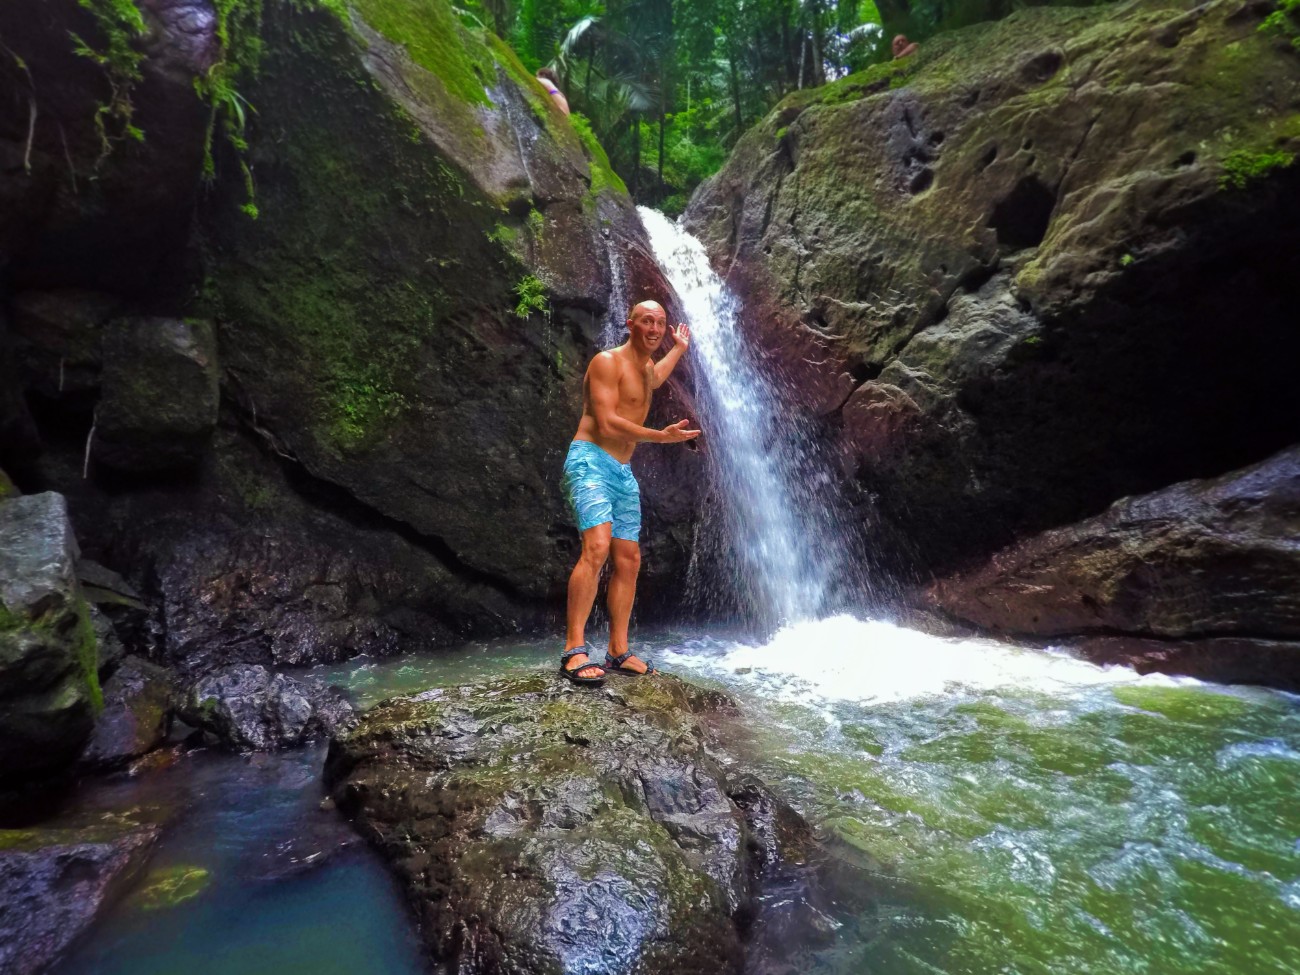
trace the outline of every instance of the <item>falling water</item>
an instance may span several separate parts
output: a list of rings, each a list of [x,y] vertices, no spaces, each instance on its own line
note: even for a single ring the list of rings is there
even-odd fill
[[[697,405],[715,485],[725,508],[728,543],[735,553],[739,586],[757,619],[769,626],[819,618],[853,575],[844,526],[836,523],[835,506],[827,501],[833,489],[825,466],[811,461],[812,440],[757,363],[739,326],[740,304],[711,267],[702,244],[658,212],[644,207],[638,208],[658,262],[680,298],[691,330]]]

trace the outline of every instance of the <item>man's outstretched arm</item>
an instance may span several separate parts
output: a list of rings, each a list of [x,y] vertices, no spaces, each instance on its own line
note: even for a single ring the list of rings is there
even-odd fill
[[[588,377],[588,392],[598,431],[602,437],[610,439],[632,440],[640,442],[673,443],[693,439],[699,435],[700,431],[686,429],[690,421],[683,419],[660,430],[648,429],[617,414],[619,369],[615,360],[606,354],[595,357],[590,367]]]
[[[658,388],[666,381],[679,361],[689,349],[690,341],[690,327],[684,324],[680,324],[672,330],[674,345],[654,366],[654,378],[652,388]]]

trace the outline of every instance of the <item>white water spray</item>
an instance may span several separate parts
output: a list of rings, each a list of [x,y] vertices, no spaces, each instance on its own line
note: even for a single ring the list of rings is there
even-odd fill
[[[638,209],[659,264],[681,300],[691,331],[699,420],[727,519],[728,539],[736,554],[738,584],[754,615],[769,626],[819,618],[852,562],[847,556],[843,526],[836,525],[825,501],[830,483],[826,470],[809,462],[807,438],[769,380],[760,372],[739,326],[740,304],[711,267],[702,244],[656,211],[642,207]]]

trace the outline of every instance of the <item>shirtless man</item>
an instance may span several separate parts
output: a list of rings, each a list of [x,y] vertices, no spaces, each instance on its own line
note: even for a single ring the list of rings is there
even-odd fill
[[[568,583],[566,648],[560,663],[562,673],[577,684],[599,684],[608,670],[640,675],[654,670],[628,650],[628,630],[639,566],[640,496],[629,462],[638,442],[677,443],[696,438],[701,431],[689,429],[686,418],[657,431],[644,426],[654,389],[662,386],[690,345],[690,329],[682,323],[672,330],[674,345],[657,363],[651,357],[667,333],[666,313],[658,302],[644,300],[633,307],[627,320],[629,339],[621,346],[598,354],[589,365],[584,381],[583,414],[564,463],[563,487],[582,537],[582,552]],[[603,667],[590,662],[583,632],[597,593],[601,568],[612,554],[614,567],[606,595],[610,619],[609,647]]]

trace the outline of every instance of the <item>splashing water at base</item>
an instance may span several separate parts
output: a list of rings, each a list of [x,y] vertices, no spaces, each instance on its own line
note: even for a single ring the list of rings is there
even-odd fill
[[[797,968],[823,974],[1028,972],[1076,975],[1147,972],[1163,975],[1283,975],[1300,969],[1300,698],[1256,688],[1234,688],[1092,664],[1067,655],[978,640],[938,638],[885,623],[842,617],[784,627],[768,643],[753,645],[706,637],[664,651],[666,667],[720,683],[741,697],[746,715],[730,745],[817,824],[838,858],[855,865],[857,879],[836,890],[841,927],[832,944],[809,947]]]

